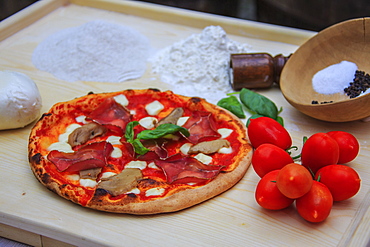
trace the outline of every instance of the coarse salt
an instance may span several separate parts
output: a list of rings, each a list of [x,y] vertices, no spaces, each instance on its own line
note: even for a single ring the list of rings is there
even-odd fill
[[[314,75],[312,79],[312,83],[313,89],[317,92],[321,94],[327,94],[344,93],[344,88],[348,87],[350,83],[354,80],[355,73],[358,68],[356,64],[352,62],[346,61],[341,61],[340,63],[334,64],[327,67],[321,70]]]

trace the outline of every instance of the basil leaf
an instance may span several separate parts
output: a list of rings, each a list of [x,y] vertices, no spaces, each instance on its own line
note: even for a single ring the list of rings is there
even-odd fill
[[[130,143],[133,145],[134,149],[137,154],[142,155],[146,154],[149,150],[149,149],[144,146],[140,141],[139,139],[135,139]]]
[[[275,119],[276,121],[278,113],[278,110],[274,102],[264,96],[245,88],[243,88],[240,93],[240,99],[243,104],[250,110],[258,114]]]
[[[134,133],[133,128],[139,124],[139,122],[137,121],[131,121],[133,122],[129,122],[126,126],[125,137],[127,141],[131,143],[134,139]]]
[[[237,98],[238,97],[232,96],[228,96],[230,97],[224,98],[222,99],[217,102],[217,105],[228,110],[238,117],[240,118],[244,118],[246,117],[245,115],[241,104]]]
[[[191,134],[189,132],[187,129],[180,126],[168,123],[164,124],[162,124],[157,127],[156,129],[152,130],[145,130],[141,132],[137,135],[137,139],[147,140],[152,139],[157,139],[162,137],[168,134],[172,134],[176,132],[180,132],[187,137]]]

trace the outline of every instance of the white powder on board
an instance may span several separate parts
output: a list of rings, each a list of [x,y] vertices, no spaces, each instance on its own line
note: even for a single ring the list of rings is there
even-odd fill
[[[51,35],[38,45],[34,51],[32,57],[33,64],[39,69],[50,73],[60,79],[71,82],[80,80],[85,81],[110,82],[120,82],[141,77],[145,73],[147,60],[150,55],[151,49],[149,41],[145,36],[132,28],[101,20],[97,20],[89,22],[77,27],[68,28]]]
[[[327,67],[319,71],[313,76],[312,81],[312,85],[314,90],[319,93],[323,94],[327,94],[344,93],[344,88],[348,87],[355,77],[355,73],[358,68],[356,64],[348,61],[341,61],[340,63],[334,64]]]
[[[162,82],[174,85],[173,91],[184,95],[204,97],[213,102],[225,96],[225,93],[232,91],[229,82],[229,77],[230,55],[234,53],[244,53],[250,51],[250,45],[239,43],[228,38],[226,32],[219,26],[207,26],[201,33],[190,35],[189,37],[161,50],[151,59],[153,72],[160,74]]]

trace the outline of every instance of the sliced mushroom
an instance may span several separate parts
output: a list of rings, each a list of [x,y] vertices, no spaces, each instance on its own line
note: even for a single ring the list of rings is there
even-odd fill
[[[68,138],[68,142],[72,147],[86,143],[89,140],[95,137],[103,134],[106,132],[106,128],[96,123],[89,123],[87,124],[82,126],[76,129],[70,134]]]
[[[219,139],[217,140],[216,140],[201,142],[190,147],[189,151],[187,152],[190,154],[194,154],[198,153],[209,154],[217,152],[220,149],[224,147],[230,147],[230,145],[229,141],[223,139]]]
[[[80,173],[80,178],[85,179],[92,179],[96,180],[97,177],[100,173],[102,169],[103,168],[91,168],[93,169],[82,170],[78,173]]]
[[[184,112],[183,108],[179,107],[174,109],[173,109],[171,113],[165,117],[160,120],[157,125],[157,126],[163,124],[167,123],[176,124],[179,118],[182,117],[182,116]]]
[[[104,179],[99,183],[98,188],[103,189],[109,192],[111,195],[116,196],[120,195],[131,190],[136,187],[138,183],[142,178],[142,173],[140,169],[136,168],[127,168],[122,171],[122,172],[118,174],[105,179]]]

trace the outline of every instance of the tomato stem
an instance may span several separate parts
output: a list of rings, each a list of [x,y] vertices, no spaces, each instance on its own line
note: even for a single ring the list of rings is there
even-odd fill
[[[285,151],[290,155],[292,155],[292,152],[289,150],[292,150],[297,151],[298,149],[298,147],[296,146],[292,146]],[[301,157],[301,154],[300,154],[296,156],[293,156],[292,159],[295,160]]]
[[[311,168],[309,167],[307,167],[307,168],[311,174],[314,179],[315,175]]]
[[[290,150],[293,149],[296,151],[298,150],[298,147],[297,146],[293,146],[289,148],[286,150],[291,156],[291,154]],[[295,156],[292,157],[293,160],[297,160],[297,159],[301,158],[301,152],[299,155]],[[303,138],[303,145],[304,145],[308,138],[309,137],[305,136]],[[311,172],[312,174],[312,171]]]
[[[303,136],[303,143],[304,145],[307,140],[309,138],[307,136]]]
[[[279,111],[278,109],[278,114],[279,114],[283,111],[283,107],[280,107]]]
[[[301,156],[301,154],[300,154],[296,156],[291,157],[293,158],[291,159],[296,160],[300,158]]]

